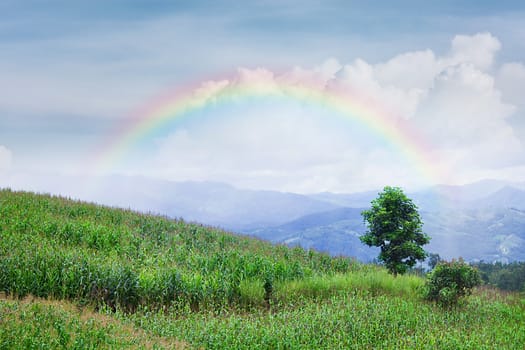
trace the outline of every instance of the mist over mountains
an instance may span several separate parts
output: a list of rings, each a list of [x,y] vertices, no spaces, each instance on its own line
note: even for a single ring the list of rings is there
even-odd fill
[[[274,242],[311,248],[332,254],[352,256],[362,261],[369,261],[377,257],[377,249],[367,247],[360,242],[359,236],[366,230],[360,213],[381,190],[347,194],[321,193],[309,195],[268,191],[239,189],[227,184],[212,182],[172,182],[139,177],[112,176],[99,179],[95,185],[83,186],[79,185],[86,179],[41,179],[41,185],[35,184],[31,190],[39,192],[50,192],[108,205],[155,213],[216,226],[232,231],[257,237]],[[424,248],[448,259],[460,257],[469,260],[504,261],[525,260],[525,184],[491,180],[460,186],[439,186],[407,194],[418,205],[424,224],[424,231],[432,237],[430,244]],[[16,183],[10,187],[17,189]]]

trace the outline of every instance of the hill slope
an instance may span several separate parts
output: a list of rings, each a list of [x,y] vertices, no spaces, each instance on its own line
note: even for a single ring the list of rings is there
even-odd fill
[[[53,181],[43,178],[42,186],[36,189],[68,194],[73,197],[148,212],[154,212],[221,227],[237,232],[256,236],[278,242],[326,251],[333,255],[345,254],[363,261],[371,261],[376,255],[376,251],[366,248],[357,240],[357,236],[364,231],[364,225],[356,225],[339,214],[348,208],[366,208],[377,195],[377,191],[348,194],[323,193],[306,195],[269,191],[241,190],[226,184],[210,182],[173,182],[140,177],[113,176],[101,178],[90,186],[79,187],[77,183],[84,183],[86,179],[65,177],[54,179],[56,186],[50,189],[43,184]],[[518,211],[524,211],[525,184],[491,180],[486,180],[475,183],[457,186],[439,186],[407,194],[419,207],[425,224],[424,229],[433,238],[427,249],[447,259],[462,257],[468,260],[503,261],[512,261],[524,259],[525,243],[525,225]],[[325,221],[326,213],[331,211],[335,214],[332,222]],[[295,222],[309,219],[301,231]]]
[[[525,302],[517,294],[505,296],[479,291],[455,310],[443,310],[420,299],[418,292],[424,281],[416,276],[390,276],[382,268],[300,249],[278,246],[199,225],[42,195],[0,191],[0,341],[5,347],[63,348],[163,348],[186,347],[220,349],[296,349],[371,348],[394,349],[417,348],[465,349],[520,348],[525,341]],[[33,295],[28,301],[15,300],[25,295]]]
[[[349,259],[331,259],[326,255],[278,246],[258,240],[239,236],[201,225],[123,210],[76,202],[48,196],[2,191],[0,195],[0,272],[0,291],[22,296],[29,294],[39,297],[51,297],[101,303],[132,310],[141,305],[169,306],[175,303],[197,310],[205,306],[238,304],[243,301],[245,289],[251,283],[263,283],[268,279],[279,282],[322,273],[346,272],[355,264]]]
[[[195,221],[236,230],[250,229],[256,227],[278,225],[302,216],[317,212],[336,208],[336,205],[302,195],[272,191],[262,191],[238,189],[227,184],[212,182],[176,182],[138,177],[114,176],[102,178],[87,192],[77,188],[61,189],[55,193],[67,193],[76,198],[81,198],[100,203],[134,209],[145,212],[152,211],[168,215],[172,217],[182,217],[188,221]],[[79,183],[70,179],[65,182]]]

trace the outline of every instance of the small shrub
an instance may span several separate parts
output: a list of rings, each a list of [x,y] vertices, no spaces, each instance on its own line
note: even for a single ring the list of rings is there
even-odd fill
[[[481,283],[481,279],[477,270],[464,262],[462,259],[447,262],[443,261],[437,264],[433,271],[428,276],[425,291],[425,299],[434,301],[444,306],[452,306],[457,304],[460,298],[470,294],[473,287],[477,286]]]

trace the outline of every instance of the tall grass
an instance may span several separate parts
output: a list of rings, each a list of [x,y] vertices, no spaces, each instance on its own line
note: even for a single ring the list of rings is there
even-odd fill
[[[522,349],[525,342],[525,305],[511,305],[500,302],[489,302],[485,299],[474,299],[461,309],[444,310],[428,303],[422,303],[416,298],[407,298],[403,296],[375,295],[367,291],[342,291],[323,300],[299,297],[294,304],[271,311],[254,310],[250,314],[231,312],[218,315],[211,313],[187,313],[175,318],[166,313],[138,313],[128,316],[119,316],[134,320],[135,324],[160,336],[170,336],[187,341],[197,348],[216,349],[448,349],[452,350],[463,349]]]
[[[405,275],[394,277],[382,268],[372,266],[367,268],[362,268],[358,270],[342,274],[326,275],[318,275],[298,280],[288,281],[284,282],[277,288],[276,300],[289,301],[294,300],[302,296],[321,298],[326,298],[344,292],[357,290],[370,292],[372,295],[385,294],[396,296],[414,297],[418,297],[425,281],[420,277],[413,275]]]
[[[69,303],[28,298],[23,300],[13,300],[0,298],[0,349],[114,349],[118,348],[135,349],[179,349],[188,348],[186,344],[169,337],[160,337],[149,334],[138,328],[130,326],[113,318],[83,309],[81,310]]]
[[[312,251],[272,245],[262,241],[239,236],[201,225],[43,195],[3,190],[0,194],[0,291],[17,300],[0,298],[0,348],[104,348],[181,346],[173,340],[178,339],[195,348],[230,349],[522,349],[525,342],[525,300],[519,295],[503,297],[498,292],[478,291],[457,308],[444,310],[422,300],[418,295],[424,279],[416,276],[391,276],[382,267],[362,265],[348,258],[335,258]],[[86,318],[84,314],[64,306],[73,304],[51,300],[74,301],[74,308],[94,308],[100,312]],[[28,295],[40,298],[32,304],[19,299]],[[146,332],[137,338],[133,335],[140,329]],[[105,318],[100,323],[96,315]]]
[[[292,249],[234,235],[212,228],[157,216],[147,215],[72,201],[61,198],[5,190],[0,192],[0,290],[21,297],[28,295],[75,300],[132,311],[142,305],[165,309],[175,303],[182,308],[188,305],[194,310],[232,306],[261,304],[253,296],[259,293],[252,290],[247,295],[247,290],[262,283],[269,278],[277,284],[320,274],[328,275],[347,272],[357,264],[347,258],[335,258],[298,248]]]

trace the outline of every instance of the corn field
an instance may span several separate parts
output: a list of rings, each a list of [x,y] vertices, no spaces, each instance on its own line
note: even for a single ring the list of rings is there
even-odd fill
[[[454,309],[443,309],[422,299],[420,292],[425,280],[413,275],[393,277],[380,267],[360,264],[351,259],[277,245],[192,223],[44,195],[4,190],[0,193],[0,342],[0,349],[19,348],[180,348],[251,349],[400,349],[407,348],[436,349],[522,349],[525,342],[525,298],[517,294],[507,294],[481,289]],[[106,320],[92,330],[73,309],[93,310],[93,320],[103,316]],[[117,333],[109,331],[106,325],[113,323]],[[139,337],[131,336],[137,330],[144,333]]]

